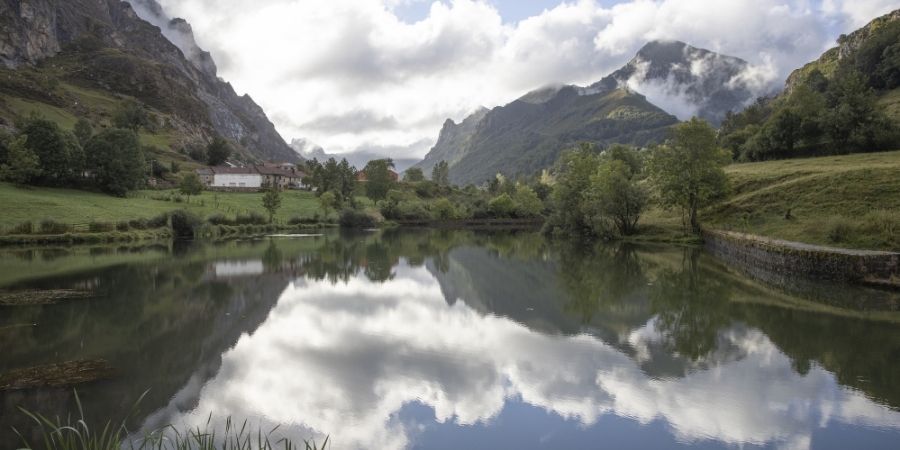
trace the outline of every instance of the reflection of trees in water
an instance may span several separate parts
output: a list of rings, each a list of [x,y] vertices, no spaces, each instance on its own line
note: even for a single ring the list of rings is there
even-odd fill
[[[665,338],[671,350],[697,361],[716,350],[719,332],[731,324],[729,309],[730,286],[708,272],[702,270],[698,262],[702,251],[698,249],[685,249],[680,269],[663,269],[656,275],[650,294],[652,308],[656,315],[656,325]]]
[[[625,244],[614,244],[594,246],[588,246],[575,242],[568,242],[559,245],[559,278],[569,297],[568,303],[564,307],[566,311],[579,317],[582,323],[590,323],[601,311],[617,308],[631,296],[646,285],[646,275],[633,245]]]

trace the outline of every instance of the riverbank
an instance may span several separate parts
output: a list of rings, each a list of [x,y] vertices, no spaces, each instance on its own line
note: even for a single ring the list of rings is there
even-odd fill
[[[792,279],[797,278],[829,280],[889,288],[900,289],[900,253],[892,252],[844,249],[768,238],[743,233],[713,230],[704,230],[703,234],[704,246],[710,253],[731,266],[735,266],[755,278],[777,285],[789,284]]]

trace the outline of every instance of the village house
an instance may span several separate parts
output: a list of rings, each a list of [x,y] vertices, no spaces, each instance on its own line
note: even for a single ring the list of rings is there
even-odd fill
[[[290,189],[303,188],[302,178],[306,176],[304,172],[300,171],[293,165],[283,164],[269,164],[243,167],[213,166],[196,169],[196,173],[205,187],[212,190],[258,190],[266,186],[274,185],[282,189]]]

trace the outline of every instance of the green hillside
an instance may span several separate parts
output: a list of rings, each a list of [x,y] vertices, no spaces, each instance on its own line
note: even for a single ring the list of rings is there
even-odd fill
[[[732,193],[728,200],[706,211],[703,216],[705,225],[713,228],[732,229],[772,237],[810,243],[855,248],[900,250],[900,151],[885,152],[729,165],[726,170],[731,181]]]

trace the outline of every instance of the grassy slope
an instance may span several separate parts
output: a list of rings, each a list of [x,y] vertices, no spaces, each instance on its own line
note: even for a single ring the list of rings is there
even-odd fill
[[[0,207],[4,211],[0,218],[0,227],[6,228],[24,221],[36,222],[46,218],[68,223],[86,223],[92,221],[111,222],[136,218],[148,218],[161,213],[177,209],[186,209],[204,217],[216,213],[221,213],[231,216],[239,212],[255,211],[265,215],[261,203],[262,193],[219,193],[205,192],[190,199],[190,203],[178,203],[171,201],[154,200],[150,196],[164,196],[167,191],[139,191],[130,198],[119,198],[97,193],[65,189],[37,188],[23,188],[0,182]],[[282,205],[277,215],[278,220],[286,220],[294,216],[310,217],[318,210],[318,202],[312,193],[301,191],[289,191],[282,194]],[[215,205],[218,196],[218,209]]]
[[[892,214],[895,221],[900,217],[900,151],[764,162],[731,165],[726,170],[732,183],[732,194],[727,201],[703,213],[704,222],[712,227],[739,230],[784,239],[844,247],[900,250],[900,222],[892,235],[874,227],[873,214],[882,213]],[[828,232],[836,217],[850,224],[853,228],[845,240],[835,242],[829,238]],[[785,214],[790,208],[792,219],[785,219]]]

